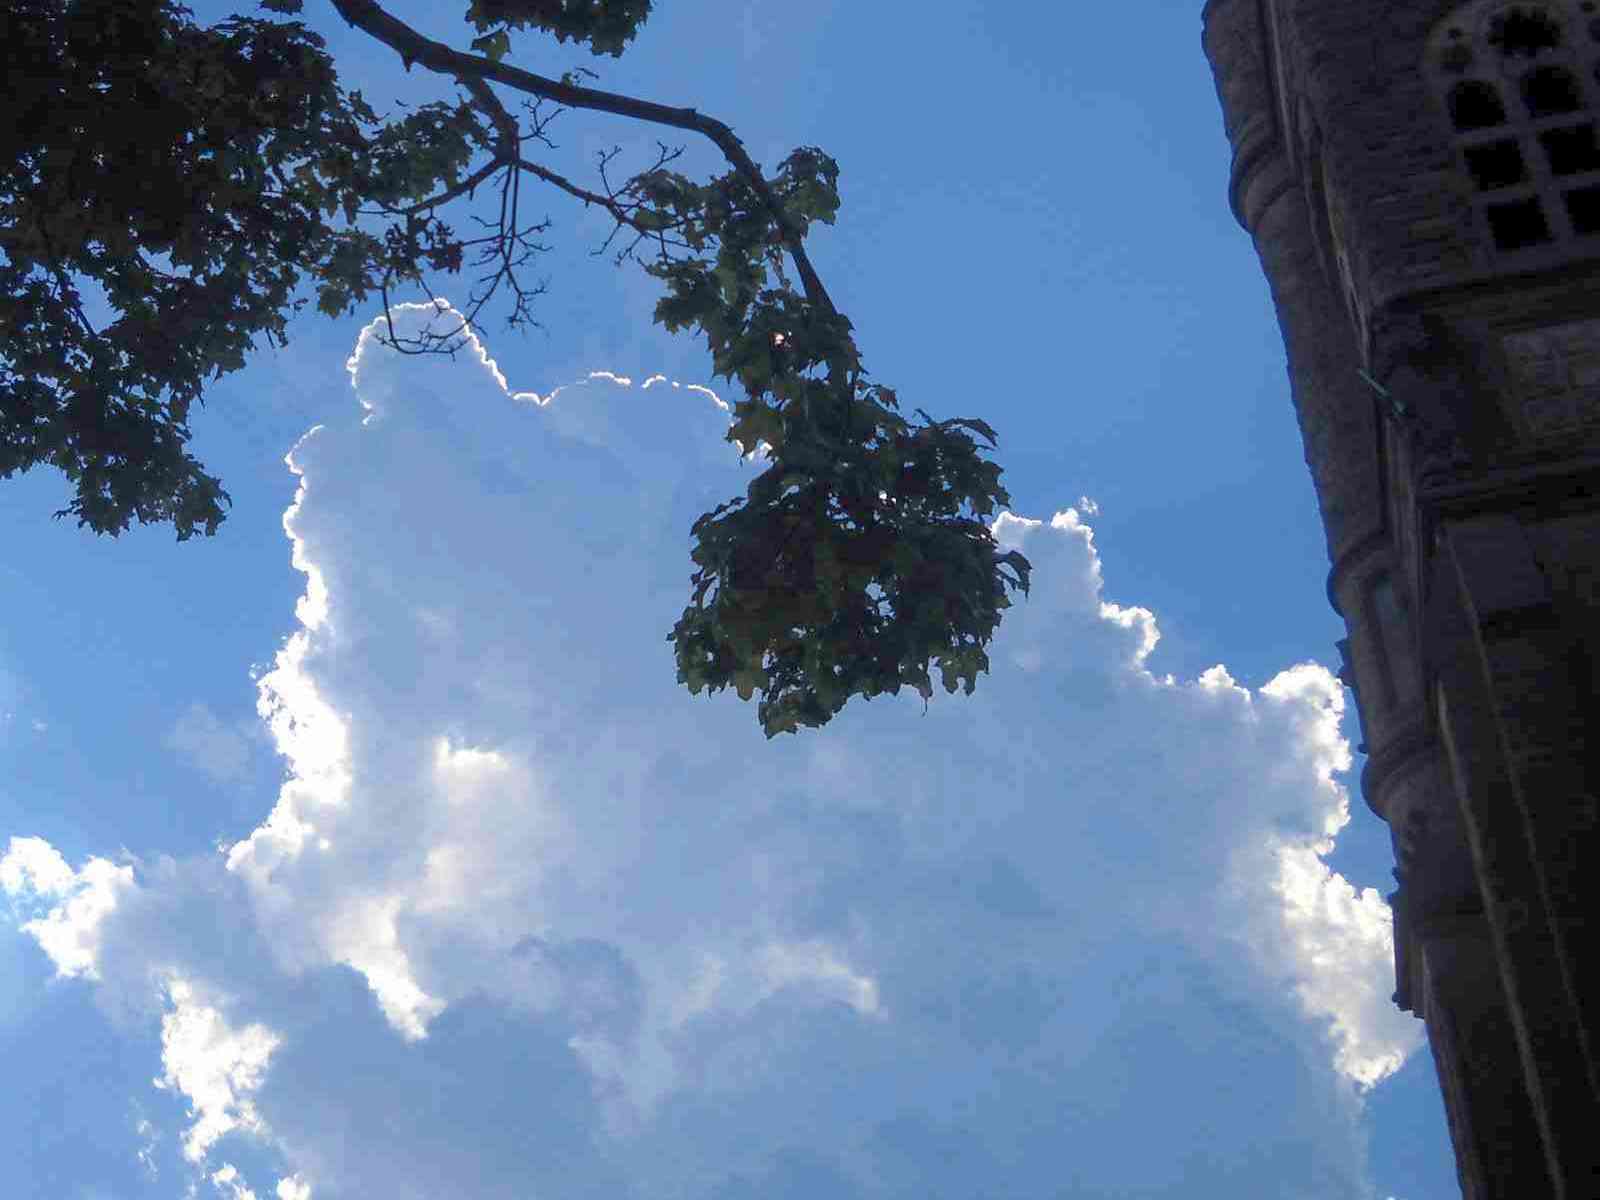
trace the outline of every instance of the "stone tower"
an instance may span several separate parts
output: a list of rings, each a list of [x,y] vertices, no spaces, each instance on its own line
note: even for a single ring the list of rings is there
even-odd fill
[[[1341,677],[1355,692],[1368,761],[1361,782],[1366,801],[1390,826],[1397,863],[1394,895],[1396,1003],[1426,1021],[1466,1198],[1600,1198],[1600,817],[1600,135],[1600,4],[1576,0],[1209,0],[1203,26],[1233,154],[1229,200],[1257,249],[1282,325],[1292,392],[1332,561],[1327,594],[1347,625]]]

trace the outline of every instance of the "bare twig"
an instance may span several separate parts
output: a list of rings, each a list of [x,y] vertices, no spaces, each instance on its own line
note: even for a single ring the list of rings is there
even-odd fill
[[[506,162],[497,156],[460,183],[436,195],[425,199],[405,208],[396,209],[382,208],[383,213],[410,216],[433,209],[461,195],[474,192],[479,185],[496,171],[506,166]]]
[[[786,249],[795,263],[808,299],[829,317],[838,313],[806,253],[802,233],[771,189],[763,175],[729,126],[692,108],[678,108],[544,77],[487,57],[465,53],[426,37],[389,13],[374,0],[330,0],[344,20],[394,49],[408,67],[413,63],[462,81],[490,81],[572,108],[599,111],[698,133],[712,141],[760,198],[774,218]]]

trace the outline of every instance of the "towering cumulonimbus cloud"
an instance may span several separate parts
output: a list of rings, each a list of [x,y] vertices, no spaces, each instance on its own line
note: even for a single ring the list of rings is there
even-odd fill
[[[825,730],[768,742],[732,695],[691,698],[675,682],[667,633],[683,604],[693,517],[741,491],[752,469],[722,442],[728,411],[707,389],[599,372],[548,397],[514,391],[482,345],[454,362],[402,359],[380,347],[373,324],[348,362],[358,406],[303,438],[288,459],[300,486],[283,524],[306,585],[289,635],[259,682],[259,714],[286,766],[275,804],[250,833],[208,859],[71,866],[45,842],[17,837],[0,863],[0,882],[61,974],[84,976],[163,1046],[163,1087],[186,1107],[174,1142],[215,1190],[247,1188],[245,1149],[286,1200],[348,1196],[902,1197],[1152,1192],[1184,1182],[1194,1191],[1365,1196],[1357,1098],[1418,1047],[1417,1026],[1384,1003],[1391,954],[1387,908],[1330,872],[1324,860],[1348,815],[1342,688],[1324,667],[1299,663],[1251,693],[1219,666],[1188,682],[1152,673],[1156,615],[1109,599],[1087,512],[998,517],[995,535],[1034,560],[1034,593],[1007,612],[976,695],[855,701]],[[1155,1130],[1161,1153],[1129,1153]],[[1219,1105],[1219,1088],[1261,1098]]]

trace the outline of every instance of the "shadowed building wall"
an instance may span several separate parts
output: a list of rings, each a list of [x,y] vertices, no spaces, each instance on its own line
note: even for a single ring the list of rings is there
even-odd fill
[[[1330,600],[1347,625],[1341,677],[1354,690],[1368,762],[1361,781],[1367,802],[1390,826],[1395,852],[1396,1003],[1426,1021],[1466,1198],[1600,1198],[1600,1009],[1594,940],[1600,892],[1596,741],[1600,694],[1600,10],[1589,0],[1209,0],[1202,21],[1233,157],[1230,204],[1256,246],[1283,332],[1291,391],[1327,537]]]

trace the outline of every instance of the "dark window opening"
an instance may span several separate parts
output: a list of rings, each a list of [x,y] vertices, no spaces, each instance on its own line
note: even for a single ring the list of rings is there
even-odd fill
[[[1467,131],[1492,127],[1504,123],[1506,116],[1504,105],[1496,88],[1490,83],[1479,81],[1467,81],[1456,85],[1450,92],[1448,103],[1452,122],[1456,130]]]
[[[1486,207],[1486,215],[1496,247],[1501,250],[1515,250],[1550,241],[1551,236],[1548,224],[1538,199],[1531,199],[1492,205]]]
[[[1583,100],[1577,79],[1562,67],[1546,66],[1528,73],[1522,80],[1522,94],[1529,113],[1534,119],[1577,111],[1583,107]]]
[[[1590,35],[1593,40],[1600,41],[1600,19],[1591,20],[1588,27]]]
[[[1538,8],[1516,7],[1500,14],[1491,21],[1487,40],[1504,56],[1533,58],[1544,51],[1558,47],[1561,40],[1560,26],[1549,14]]]
[[[1600,232],[1600,185],[1573,190],[1565,194],[1565,201],[1575,234],[1582,235]]]
[[[1600,169],[1600,148],[1596,144],[1596,132],[1593,123],[1546,131],[1539,138],[1548,158],[1552,175],[1562,176]]]
[[[1465,156],[1468,168],[1480,191],[1487,191],[1524,182],[1526,173],[1520,147],[1514,138],[1465,149]]]

